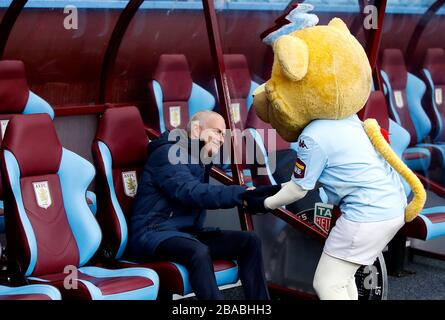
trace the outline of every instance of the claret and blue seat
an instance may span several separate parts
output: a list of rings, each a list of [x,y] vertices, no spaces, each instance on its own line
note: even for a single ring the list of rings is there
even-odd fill
[[[0,123],[1,129],[0,140],[0,144],[6,131],[9,120],[14,116],[20,114],[28,114],[45,113],[49,115],[51,119],[54,119],[54,112],[50,104],[30,90],[27,81],[24,63],[18,60],[2,60],[0,63]],[[91,210],[95,213],[96,207],[95,194],[88,190],[86,196]],[[5,228],[4,221],[4,215],[3,200],[0,201],[0,233],[4,233]],[[2,188],[0,182],[0,200],[2,198]]]
[[[429,198],[445,197],[445,194],[436,195],[427,190],[427,202],[424,209],[421,212],[412,222],[407,223],[389,245],[391,255],[397,255],[394,251],[405,251],[406,237],[427,241],[445,235],[445,206],[441,206],[429,203]],[[387,105],[385,97],[381,91],[373,91],[370,96],[364,110],[364,119],[371,118],[375,118],[381,127],[389,132],[390,145],[398,156],[402,157],[410,143],[410,136],[409,132],[396,122],[389,118]],[[395,273],[401,272],[403,266],[403,260],[398,262],[399,266],[392,266],[390,262],[387,268]],[[412,192],[407,183],[402,179],[407,197],[411,197]]]
[[[409,133],[410,137],[408,148],[403,153],[402,158],[408,166],[413,170],[421,172],[426,175],[430,167],[445,167],[445,145],[438,141],[428,142],[432,127],[431,122],[426,113],[423,107],[422,102],[426,89],[424,82],[413,74],[407,71],[403,55],[400,49],[385,49],[382,56],[381,73],[389,103],[389,110],[392,119]]]
[[[193,292],[189,282],[187,269],[182,265],[168,261],[153,261],[141,263],[142,258],[135,262],[128,256],[127,244],[131,230],[128,225],[140,177],[147,158],[147,148],[149,141],[145,132],[142,119],[136,106],[107,109],[99,121],[99,123],[93,145],[93,154],[97,170],[98,210],[96,217],[103,231],[102,252],[115,267],[141,266],[150,268],[156,271],[160,278],[160,297],[167,299],[171,299],[173,295],[185,296]],[[226,260],[214,260],[213,265],[218,286],[231,285],[238,283],[238,267],[236,261]]]
[[[2,145],[2,166],[9,270],[13,277],[25,284],[49,285],[58,289],[64,299],[126,300],[130,299],[147,300],[156,298],[159,290],[159,278],[155,271],[147,268],[104,269],[88,263],[98,250],[102,237],[102,233],[98,224],[86,201],[85,193],[95,174],[94,166],[86,160],[61,145],[50,117],[46,114],[34,114],[32,115],[16,115],[9,122]]]

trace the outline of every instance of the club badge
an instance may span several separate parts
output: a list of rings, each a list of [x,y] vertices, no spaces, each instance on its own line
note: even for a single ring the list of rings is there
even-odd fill
[[[394,91],[394,95],[396,106],[399,108],[403,108],[404,106],[403,98],[402,93],[401,91]]]
[[[9,120],[2,120],[0,121],[1,131],[1,137],[3,140],[4,136],[7,126],[9,122]]]
[[[442,94],[442,88],[436,88],[435,91],[435,100],[437,105],[441,105],[443,101]]]
[[[180,106],[171,106],[170,108],[169,106],[170,124],[171,126],[175,128],[177,128],[181,123],[181,110]]]
[[[127,172],[122,172],[123,183],[124,189],[124,193],[129,197],[135,197],[137,190],[138,184],[137,180],[136,171],[129,171]]]
[[[239,123],[241,119],[240,112],[240,104],[238,103],[232,103],[230,106],[231,116],[234,123]]]
[[[298,179],[300,179],[304,178],[305,174],[306,167],[305,163],[298,158],[295,164],[294,173],[294,177]]]
[[[43,181],[39,182],[34,182],[33,185],[34,191],[38,206],[42,208],[47,209],[52,203],[52,201],[49,189],[48,182],[46,181]]]
[[[317,226],[327,234],[329,232],[331,224],[333,205],[331,204],[319,203],[315,203],[314,218],[314,222],[316,226]]]

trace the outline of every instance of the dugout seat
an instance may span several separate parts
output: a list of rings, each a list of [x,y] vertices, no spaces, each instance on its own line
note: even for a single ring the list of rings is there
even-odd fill
[[[246,127],[247,116],[252,105],[253,101],[253,91],[260,85],[252,80],[246,58],[243,54],[224,54],[224,62],[231,104],[230,109],[232,119],[237,129],[244,130]],[[216,86],[216,82],[215,85],[215,90],[217,93]]]
[[[426,89],[425,85],[422,80],[407,71],[404,59],[402,53],[399,49],[385,49],[382,58],[381,72],[389,102],[391,117],[394,121],[410,133],[410,142],[408,148],[404,151],[402,159],[412,170],[421,171],[426,174],[430,165],[444,167],[445,165],[445,145],[427,143],[423,143],[431,131],[431,123],[422,106],[422,98]]]
[[[148,85],[148,90],[151,102],[149,108],[149,112],[150,116],[148,120],[150,127],[161,132],[178,128],[185,129],[188,122],[191,116],[198,111],[205,110],[212,110],[215,106],[215,98],[206,90],[197,84],[193,82],[186,57],[182,54],[162,54],[159,59],[153,78]]]
[[[0,144],[5,133],[9,121],[14,115],[23,114],[27,114],[46,113],[54,120],[54,112],[51,106],[43,99],[31,91],[28,86],[24,64],[22,61],[14,60],[2,60],[0,63],[0,123],[1,129],[0,140]],[[92,211],[95,212],[96,205],[94,193],[87,191],[87,200]],[[3,201],[0,200],[0,233],[5,233],[4,218]],[[0,199],[2,199],[2,188],[0,183]]]
[[[2,164],[6,226],[6,233],[8,244],[8,266],[15,275],[22,275],[29,283],[54,285],[60,291],[63,298],[71,299],[126,300],[130,299],[147,300],[156,298],[159,284],[158,275],[152,270],[145,268],[130,268],[118,270],[112,270],[86,265],[99,248],[102,236],[100,228],[85,199],[85,193],[95,174],[94,166],[78,155],[62,147],[50,117],[46,113],[33,115],[17,115],[10,120],[2,145]]]
[[[445,141],[445,110],[444,112],[445,102],[444,96],[445,92],[445,51],[441,48],[429,48],[426,53],[423,65],[423,73],[426,79],[427,89],[425,100],[425,108],[433,126],[433,130],[431,135],[432,139],[436,144]]]
[[[121,107],[106,110],[99,122],[93,146],[93,154],[98,172],[98,209],[97,218],[105,236],[102,247],[106,255],[116,260],[118,266],[130,266],[137,264],[124,259],[129,230],[127,226],[132,210],[133,202],[137,191],[138,183],[146,161],[148,140],[139,111],[134,107]],[[160,275],[160,289],[163,296],[177,294],[184,296],[192,292],[188,278],[188,273],[185,267],[176,263],[164,261],[139,264],[153,269]],[[238,268],[236,262],[230,261],[214,260],[214,266],[215,274],[218,286],[236,283],[238,279]]]
[[[0,300],[61,300],[61,295],[59,291],[54,287],[47,285],[26,285],[28,286],[14,287],[0,286]]]
[[[387,104],[384,96],[381,91],[374,91],[371,94],[365,106],[364,119],[371,118],[376,119],[381,127],[389,132],[390,144],[396,154],[401,158],[410,142],[410,135],[403,127],[391,119],[389,119]],[[423,209],[418,217],[411,222],[406,224],[399,233],[409,237],[424,240],[428,240],[445,235],[445,205]],[[407,197],[411,195],[411,190],[405,181],[402,179]]]

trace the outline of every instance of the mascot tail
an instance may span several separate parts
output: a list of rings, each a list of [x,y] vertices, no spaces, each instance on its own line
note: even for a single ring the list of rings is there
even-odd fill
[[[380,127],[375,119],[368,119],[364,121],[364,129],[374,147],[393,168],[404,178],[411,188],[414,194],[412,201],[408,205],[405,210],[405,221],[409,222],[415,219],[424,206],[426,199],[426,193],[422,184],[418,178],[402,161],[395,153],[384,138],[380,130]]]

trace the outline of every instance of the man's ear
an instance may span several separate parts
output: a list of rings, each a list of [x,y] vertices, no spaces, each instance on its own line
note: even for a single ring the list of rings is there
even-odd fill
[[[192,121],[190,125],[190,138],[195,139],[199,139],[201,134],[201,132],[200,121]]]
[[[307,73],[308,68],[309,52],[307,45],[302,39],[293,36],[287,35],[283,35],[276,40],[274,44],[274,51],[283,72],[286,77],[290,80],[294,81],[298,81],[304,78]]]

